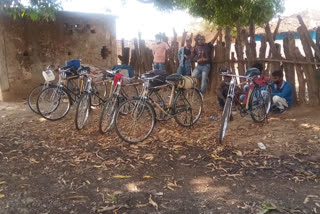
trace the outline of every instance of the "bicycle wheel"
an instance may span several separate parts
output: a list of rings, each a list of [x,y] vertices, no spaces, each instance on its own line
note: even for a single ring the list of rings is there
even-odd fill
[[[91,103],[91,94],[87,93],[89,92],[84,92],[81,96],[78,103],[76,111],[75,122],[76,128],[79,130],[84,129],[88,121],[90,111]]]
[[[99,125],[99,129],[102,134],[104,134],[112,127],[114,119],[114,115],[116,111],[118,104],[118,100],[116,99],[108,99],[105,103],[103,109],[100,119]]]
[[[190,88],[192,89],[188,89],[182,90],[182,93],[179,93],[175,100],[174,107],[175,111],[178,113],[175,117],[175,121],[180,125],[186,127],[192,126],[194,124],[198,121],[201,115],[203,103],[203,99],[202,95],[199,90],[195,88]]]
[[[121,91],[121,95],[127,99],[137,98],[139,96],[138,93],[137,87],[134,85],[124,85],[123,87],[122,85]]]
[[[251,118],[252,118],[254,122],[260,123],[264,121],[267,115],[267,103],[264,98],[262,94],[262,90],[257,85],[253,90],[250,97],[248,107],[250,112]]]
[[[48,87],[50,86],[47,84],[42,84],[32,89],[28,97],[28,105],[29,107],[34,113],[39,114],[38,110],[37,109],[37,101],[38,97],[42,90],[43,90]]]
[[[272,89],[270,85],[267,85],[267,88],[265,92],[265,96],[263,93],[264,100],[266,100],[266,118],[269,114],[271,109],[272,101]]]
[[[232,111],[231,113],[232,105],[232,101],[230,97],[228,97],[225,103],[223,112],[221,120],[221,125],[220,130],[219,141],[220,145],[223,141],[226,131],[228,122],[230,118]]]
[[[155,123],[155,113],[153,107],[146,101],[142,99],[135,99],[131,100],[128,100],[121,104],[115,115],[114,123],[116,131],[119,137],[126,142],[131,144],[141,142],[148,138],[152,131],[154,127]],[[125,111],[124,109],[130,110],[125,114],[121,114],[120,112]]]
[[[40,115],[46,119],[49,120],[53,121],[61,119],[68,113],[70,109],[71,101],[70,95],[66,92],[64,88],[57,86],[50,86],[42,91],[39,96],[37,100],[37,108]]]

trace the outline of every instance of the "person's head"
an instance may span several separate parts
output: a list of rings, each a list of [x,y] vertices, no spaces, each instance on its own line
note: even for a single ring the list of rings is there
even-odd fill
[[[203,45],[205,42],[205,37],[201,35],[200,35],[198,39],[198,43],[199,45]]]
[[[272,81],[277,84],[281,83],[283,80],[283,72],[281,70],[277,70],[273,72],[272,75]]]
[[[186,41],[186,47],[190,48],[192,43],[192,41],[193,40],[189,39],[187,40]]]
[[[161,42],[161,34],[156,34],[155,37],[157,43],[160,42]]]
[[[256,68],[261,72],[263,72],[263,67],[262,63],[258,62],[256,62],[250,67],[255,68]]]
[[[226,85],[230,85],[230,84],[232,77],[230,76],[224,76],[224,82]]]

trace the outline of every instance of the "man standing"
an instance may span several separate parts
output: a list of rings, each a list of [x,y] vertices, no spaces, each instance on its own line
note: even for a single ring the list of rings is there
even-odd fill
[[[273,80],[272,88],[272,92],[273,110],[276,113],[281,113],[285,111],[287,109],[292,106],[293,102],[293,90],[291,84],[288,82],[283,80],[283,73],[281,70],[277,70],[272,73],[272,82]]]
[[[169,48],[169,45],[165,42],[161,41],[161,36],[162,35],[158,34],[154,37],[156,37],[156,42],[157,43],[153,44],[152,50],[154,58],[153,63],[153,69],[156,70],[165,70],[166,52]]]
[[[185,76],[190,76],[191,74],[192,65],[191,62],[191,48],[192,40],[190,39],[188,40],[186,40],[186,44],[185,46],[180,48],[178,54],[179,65],[177,73],[182,75]]]
[[[205,91],[207,78],[211,68],[211,62],[213,45],[218,37],[218,32],[213,39],[208,43],[205,43],[205,39],[204,35],[199,37],[198,45],[196,45],[194,52],[194,59],[197,63],[197,65],[193,72],[192,71],[192,76],[201,79],[201,92],[204,93]]]

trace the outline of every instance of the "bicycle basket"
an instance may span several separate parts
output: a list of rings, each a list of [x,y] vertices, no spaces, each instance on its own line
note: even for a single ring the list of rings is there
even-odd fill
[[[197,85],[198,79],[194,77],[187,76],[183,76],[182,80],[180,82],[177,87],[186,89],[195,88]]]
[[[55,80],[55,76],[53,72],[50,70],[45,70],[47,71],[43,71],[42,74],[46,82],[54,81]]]

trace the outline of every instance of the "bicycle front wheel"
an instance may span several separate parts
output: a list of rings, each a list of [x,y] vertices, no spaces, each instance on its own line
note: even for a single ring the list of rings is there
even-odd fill
[[[34,113],[39,114],[37,107],[37,100],[39,95],[42,91],[43,90],[49,86],[45,84],[42,84],[32,89],[28,97],[28,105],[29,107]]]
[[[70,95],[61,87],[55,86],[51,86],[41,91],[43,92],[39,94],[37,101],[37,109],[40,115],[46,119],[49,120],[53,121],[61,119],[65,116],[66,116],[70,109],[71,101]]]
[[[128,100],[121,104],[118,109],[115,115],[114,123],[116,131],[119,137],[126,142],[131,144],[141,142],[149,137],[154,127],[155,123],[155,112],[152,106],[146,101],[142,99],[136,99],[132,100]],[[126,112],[126,114],[122,114],[121,112]]]
[[[220,145],[223,141],[226,131],[228,122],[232,113],[231,111],[232,107],[232,99],[229,97],[228,97],[225,103],[223,112],[221,120],[221,125],[220,130],[219,141]]]
[[[248,107],[250,111],[251,117],[252,118],[254,122],[261,123],[264,121],[267,116],[268,101],[264,99],[263,92],[265,92],[265,91],[258,87],[255,87],[252,92],[249,100],[249,104]]]
[[[115,111],[118,105],[118,100],[116,99],[109,99],[105,102],[102,113],[100,118],[99,127],[101,133],[104,134],[109,131],[113,124]]]
[[[180,125],[186,127],[188,127],[194,124],[198,121],[200,117],[202,112],[203,102],[203,98],[201,93],[198,89],[194,88],[190,88],[192,89],[186,89],[181,92],[183,93],[178,94],[178,95],[175,101],[175,110],[178,114],[175,117],[175,121]]]
[[[79,130],[84,129],[87,124],[89,116],[91,104],[91,94],[87,93],[89,92],[84,92],[81,96],[78,103],[76,111],[75,122],[76,128]]]

